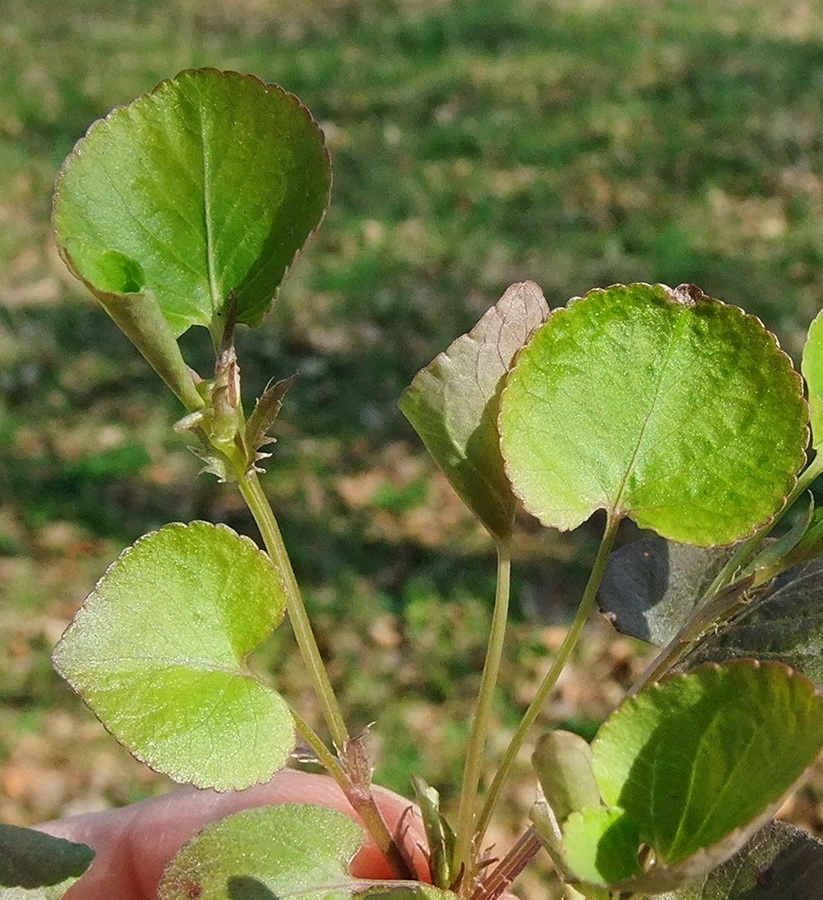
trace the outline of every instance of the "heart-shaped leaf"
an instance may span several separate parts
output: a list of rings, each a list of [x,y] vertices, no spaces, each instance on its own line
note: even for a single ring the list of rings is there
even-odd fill
[[[553,313],[519,356],[502,396],[500,427],[508,475],[526,507],[546,525],[564,530],[576,527],[601,507],[613,518],[628,517],[670,539],[704,546],[731,543],[745,536],[780,510],[805,456],[807,412],[798,376],[774,339],[755,318],[709,298],[689,285],[678,289],[640,284],[597,290]]]
[[[718,666],[708,665],[651,687],[626,701],[603,725],[592,746],[594,771],[605,807],[593,807],[571,815],[564,830],[564,847],[569,865],[583,881],[640,891],[661,892],[704,874],[735,853],[768,820],[823,746],[823,701],[809,680],[782,665],[744,661]],[[637,835],[634,849],[627,849],[630,834]],[[651,861],[644,867],[641,861],[643,854]]]
[[[54,886],[79,876],[88,868],[95,854],[88,846],[72,842],[30,829],[6,824],[0,824],[0,887],[30,889]]]
[[[782,822],[772,822],[756,833],[741,851],[719,867],[696,882],[660,896],[658,900],[790,900],[819,900],[823,883],[823,844],[804,831]]]
[[[194,897],[223,900],[346,900],[353,896],[391,896],[396,900],[418,897],[424,900],[454,900],[455,895],[426,885],[407,882],[371,882],[357,879],[349,874],[348,867],[362,841],[362,828],[342,812],[324,807],[301,804],[286,804],[245,810],[208,826],[184,846],[165,871],[159,887],[159,900],[190,900]]]
[[[411,423],[459,496],[497,539],[510,534],[517,501],[505,473],[499,446],[498,418],[500,394],[504,378],[517,354],[548,314],[548,307],[539,287],[530,281],[510,286],[494,307],[488,310],[472,330],[461,337],[417,374],[399,401],[400,409]]]
[[[673,542],[652,534],[643,537],[619,549],[610,555],[598,595],[600,608],[619,632],[659,645],[664,645],[673,638],[692,613],[696,602],[710,585],[733,552],[732,547],[707,548]]]
[[[268,779],[284,762],[294,746],[293,721],[287,705],[278,694],[254,678],[243,659],[271,633],[284,616],[285,600],[278,575],[265,553],[227,527],[197,522],[187,525],[173,524],[142,538],[115,561],[87,599],[54,651],[54,665],[107,727],[138,759],[180,781],[221,790],[242,788]]]
[[[776,588],[768,595],[756,602],[737,619],[722,631],[709,634],[686,661],[686,666],[693,667],[705,662],[719,662],[740,658],[751,658],[779,661],[791,666],[813,681],[823,691],[823,605],[820,600],[823,593],[823,564],[818,560],[788,572],[778,580]]]
[[[237,322],[256,324],[267,311],[290,263],[323,216],[329,196],[330,168],[321,133],[305,107],[284,89],[238,73],[204,69],[185,71],[93,125],[66,162],[56,184],[54,219],[58,245],[71,270],[96,294],[117,320],[118,297],[137,293],[158,306],[176,337],[193,324],[205,325],[219,336],[228,301],[235,300]]]

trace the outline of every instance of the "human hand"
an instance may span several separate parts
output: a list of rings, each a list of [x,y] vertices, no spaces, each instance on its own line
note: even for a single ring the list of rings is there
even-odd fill
[[[330,777],[283,769],[270,782],[238,792],[220,793],[187,788],[117,810],[81,815],[48,823],[40,829],[53,835],[87,844],[97,853],[91,868],[66,894],[66,900],[153,900],[163,870],[182,845],[209,823],[246,808],[292,802],[311,803],[337,809],[359,821],[340,788]],[[422,848],[425,844],[420,816],[409,800],[375,786],[375,799],[393,834],[398,825],[417,872],[425,879],[428,869]],[[352,863],[353,876],[374,879],[391,878],[392,874],[380,851],[366,833],[363,846]]]

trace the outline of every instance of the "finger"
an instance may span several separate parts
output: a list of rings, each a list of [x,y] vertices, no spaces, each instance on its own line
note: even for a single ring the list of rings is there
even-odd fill
[[[237,792],[220,793],[187,788],[119,810],[80,816],[45,824],[42,829],[52,834],[89,845],[97,854],[91,868],[66,895],[65,900],[149,900],[154,897],[163,870],[182,845],[208,824],[240,810],[263,805],[291,802],[313,803],[337,809],[359,821],[341,789],[329,777],[282,769],[269,783]],[[392,833],[400,826],[405,845],[412,854],[416,871],[425,879],[428,871],[423,851],[424,839],[419,816],[410,801],[375,786],[375,797]],[[382,855],[368,836],[352,865],[352,873],[358,877],[389,878],[392,874]]]

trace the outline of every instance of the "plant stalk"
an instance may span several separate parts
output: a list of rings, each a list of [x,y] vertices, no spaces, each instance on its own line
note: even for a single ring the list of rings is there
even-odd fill
[[[351,740],[313,633],[307,611],[276,520],[255,472],[251,471],[238,481],[238,486],[260,530],[265,545],[278,573],[285,593],[287,609],[300,652],[311,678],[335,747],[340,755],[344,755],[347,743]],[[415,874],[410,860],[392,836],[372,795],[370,784],[357,784],[306,722],[293,713],[296,725],[329,773],[339,785],[399,879],[415,879]]]
[[[285,595],[288,614],[300,652],[310,676],[334,745],[340,754],[350,738],[310,624],[308,614],[278,525],[256,473],[251,471],[238,481],[238,486],[259,528],[265,545],[279,575]]]
[[[608,517],[598,552],[576,615],[553,664],[543,680],[511,740],[493,780],[477,821],[475,841],[479,845],[487,829],[504,784],[527,735],[537,718],[556,683],[565,665],[578,642],[595,601],[609,554],[613,545],[620,519]]]
[[[455,831],[456,840],[452,863],[452,871],[456,873],[465,867],[465,883],[472,883],[474,876],[471,854],[483,752],[488,736],[490,720],[504,643],[510,597],[511,543],[509,538],[497,541],[497,576],[495,601],[490,634],[465,763]]]
[[[505,856],[495,867],[488,877],[476,888],[471,896],[470,900],[495,900],[505,891],[539,851],[542,845],[533,827],[529,827]]]

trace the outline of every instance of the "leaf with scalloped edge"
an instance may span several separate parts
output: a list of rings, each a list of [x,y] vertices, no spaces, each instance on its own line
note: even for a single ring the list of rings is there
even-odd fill
[[[575,528],[601,508],[614,518],[626,516],[670,539],[703,546],[731,543],[744,537],[779,511],[805,458],[807,412],[799,377],[775,340],[756,318],[712,299],[688,284],[673,290],[662,285],[637,284],[596,290],[553,313],[518,357],[502,395],[500,427],[507,472],[524,505],[546,525],[564,530]]]
[[[320,806],[290,803],[245,810],[209,825],[183,847],[164,872],[158,891],[158,900],[191,900],[194,896],[210,900],[334,900],[346,900],[354,896],[387,897],[397,900],[455,900],[455,895],[421,883],[369,881],[355,878],[348,873],[349,866],[363,839],[362,827],[340,811]]]
[[[753,836],[737,854],[702,878],[674,891],[659,896],[658,900],[790,900],[820,900],[823,877],[823,844],[807,833],[784,822],[771,822]]]
[[[58,246],[68,265],[116,318],[120,297],[137,294],[158,307],[175,337],[195,323],[206,326],[219,335],[229,299],[235,300],[238,322],[254,325],[264,316],[291,262],[320,221],[327,206],[330,183],[329,161],[319,128],[297,98],[276,85],[266,84],[253,76],[210,69],[186,70],[94,124],[66,161],[55,185],[54,222]]]
[[[141,538],[112,564],[84,603],[54,651],[54,666],[81,696],[103,723],[137,758],[177,780],[220,790],[237,789],[269,779],[285,762],[294,745],[294,726],[290,710],[280,695],[254,677],[245,664],[245,657],[269,636],[284,616],[285,598],[276,569],[255,544],[225,526],[196,521],[188,525],[172,524]]]
[[[702,876],[738,851],[771,817],[820,752],[823,741],[823,700],[809,680],[783,665],[748,660],[704,667],[659,683],[626,700],[601,728],[592,746],[594,769],[603,804],[573,813],[564,825],[563,846],[567,865],[584,883],[650,893],[667,891]],[[644,854],[651,860],[645,869],[639,861]]]
[[[750,658],[783,662],[813,681],[819,689],[823,690],[823,579],[823,563],[818,560],[788,571],[776,581],[774,589],[761,599],[755,601],[724,629],[708,634],[684,662],[685,667],[691,668],[706,662],[722,662],[735,659]]]
[[[413,426],[457,493],[492,534],[499,539],[510,535],[516,504],[500,455],[498,424],[499,400],[504,378],[515,356],[548,314],[548,307],[539,287],[531,281],[512,285],[494,307],[490,308],[470,332],[460,337],[417,374],[399,400],[400,409]]]

